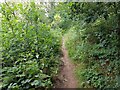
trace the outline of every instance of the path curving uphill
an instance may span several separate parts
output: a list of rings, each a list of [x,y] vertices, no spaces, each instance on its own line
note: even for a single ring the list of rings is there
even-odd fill
[[[77,81],[74,74],[74,63],[73,65],[70,59],[69,59],[67,50],[65,46],[65,41],[64,36],[62,40],[62,45],[61,50],[62,48],[63,57],[61,57],[61,59],[63,63],[62,67],[61,68],[60,72],[57,78],[59,78],[56,80],[55,87],[56,88],[77,88]]]

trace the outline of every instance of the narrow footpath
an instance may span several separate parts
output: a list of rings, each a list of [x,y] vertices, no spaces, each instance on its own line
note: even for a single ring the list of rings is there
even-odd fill
[[[74,67],[75,67],[73,63],[71,61],[68,56],[68,54],[67,50],[65,46],[65,40],[63,36],[62,43],[62,47],[61,47],[63,55],[61,58],[61,60],[63,63],[63,65],[61,67],[60,74],[59,72],[58,79],[56,81],[55,88],[77,88],[77,81],[74,74]]]

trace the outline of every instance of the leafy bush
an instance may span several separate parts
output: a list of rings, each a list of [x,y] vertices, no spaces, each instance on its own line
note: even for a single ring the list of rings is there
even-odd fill
[[[6,89],[27,90],[33,88],[49,88],[53,86],[52,78],[57,74],[59,62],[60,43],[60,39],[59,38],[52,35],[50,28],[50,26],[47,26],[48,22],[46,21],[48,17],[45,17],[45,11],[40,7],[43,7],[43,4],[38,4],[36,5],[33,1],[29,4],[14,3],[10,3],[6,2],[8,3],[2,3],[1,6],[2,21],[1,26],[2,24],[2,30],[0,34],[2,35],[2,68],[1,81],[3,81],[2,90]]]

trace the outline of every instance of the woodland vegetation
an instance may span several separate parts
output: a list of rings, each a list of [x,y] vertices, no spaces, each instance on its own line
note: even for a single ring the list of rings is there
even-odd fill
[[[66,46],[68,50],[70,59],[72,59],[73,63],[77,64],[76,71],[76,76],[80,82],[78,87],[83,88],[88,88],[103,89],[110,88],[115,90],[119,90],[120,86],[120,2],[70,2],[53,3],[53,2],[46,3],[42,2],[38,4],[34,2],[26,3],[18,3],[6,2],[0,4],[0,15],[1,21],[0,28],[1,26],[0,33],[0,44],[1,42],[0,51],[0,62],[2,66],[0,69],[0,88],[3,90],[32,90],[40,88],[45,89],[54,87],[54,82],[53,78],[59,73],[60,64],[61,64],[60,60],[61,52],[60,48],[61,48],[62,37],[66,37]]]

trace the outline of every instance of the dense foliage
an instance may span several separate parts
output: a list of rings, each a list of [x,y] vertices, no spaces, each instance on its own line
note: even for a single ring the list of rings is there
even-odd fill
[[[54,78],[58,72],[58,67],[60,63],[59,60],[61,54],[60,49],[62,35],[66,36],[64,37],[69,54],[69,56],[78,64],[82,62],[84,67],[82,73],[78,66],[78,78],[82,76],[84,80],[80,81],[82,83],[82,87],[91,88],[98,88],[102,89],[109,88],[120,88],[120,2],[99,2],[93,3],[87,2],[75,2],[53,3],[55,2],[47,3],[43,3],[35,4],[34,2],[28,3],[7,3],[9,2],[0,4],[0,13],[1,23],[0,36],[2,46],[0,46],[0,54],[2,61],[0,61],[2,65],[2,69],[0,71],[1,75],[0,76],[0,85],[2,81],[2,90],[12,89],[19,90],[40,89],[44,89],[53,87]]]
[[[84,77],[83,87],[88,87],[90,86],[96,88],[116,88],[120,87],[120,3],[118,2],[115,3],[69,3],[71,11],[70,13],[71,17],[71,19],[75,22],[74,27],[71,28],[75,34],[69,41],[67,45],[69,50],[69,53],[72,58],[77,61],[84,62],[84,63],[86,66],[86,68],[82,74]]]
[[[37,4],[33,2],[24,4],[20,3],[11,3],[5,2],[7,3],[2,3],[0,6],[2,16],[1,19],[2,31],[1,29],[0,34],[2,37],[2,42],[1,40],[2,46],[2,52],[1,50],[2,58],[2,64],[1,77],[0,81],[2,81],[2,89],[5,90],[9,89],[22,90],[27,90],[33,88],[49,88],[54,85],[53,84],[52,79],[57,73],[58,69],[59,51],[60,43],[60,39],[54,35],[50,28],[49,21],[45,14],[45,8],[43,3]]]

